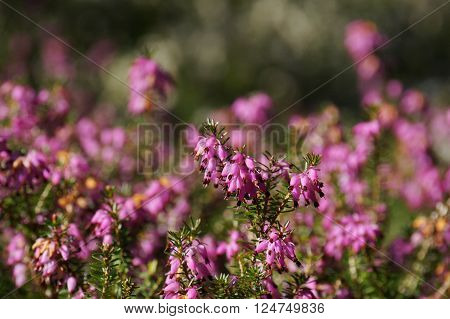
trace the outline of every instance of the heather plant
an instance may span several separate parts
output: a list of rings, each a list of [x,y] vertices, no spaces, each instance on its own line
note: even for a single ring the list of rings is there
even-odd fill
[[[423,92],[388,77],[382,58],[374,50],[386,39],[372,22],[360,20],[348,25],[344,42],[350,57],[354,61],[364,119],[350,125],[344,121],[337,106],[328,104],[312,114],[292,114],[284,123],[281,135],[273,134],[271,122],[277,115],[277,100],[263,92],[253,92],[229,102],[229,106],[209,114],[204,124],[184,123],[166,107],[176,87],[176,79],[149,55],[138,56],[131,65],[128,75],[129,99],[121,113],[101,104],[89,112],[74,106],[87,99],[88,90],[60,80],[76,77],[76,68],[63,50],[50,50],[54,44],[45,43],[43,55],[59,63],[46,63],[46,87],[38,88],[10,79],[0,84],[0,296],[50,298],[446,298],[450,290],[449,249],[450,170],[448,164],[450,115],[447,104],[440,108]],[[161,123],[169,125],[170,135],[157,134],[148,142],[147,131],[135,128],[159,127]]]

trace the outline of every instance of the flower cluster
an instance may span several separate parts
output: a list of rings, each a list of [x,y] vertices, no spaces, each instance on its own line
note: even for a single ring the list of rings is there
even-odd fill
[[[22,286],[26,281],[26,274],[27,270],[26,261],[27,254],[26,247],[27,243],[24,235],[20,233],[16,233],[11,239],[7,247],[8,256],[7,259],[7,264],[13,267],[13,275],[16,286]]]
[[[324,197],[324,194],[322,190],[323,187],[323,183],[319,181],[318,174],[318,170],[315,168],[310,168],[303,173],[297,174],[293,174],[291,177],[290,182],[291,192],[296,206],[301,199],[307,207],[311,203],[313,203],[314,207],[319,207],[319,203],[318,198]]]
[[[0,177],[0,185],[5,188],[5,191],[9,190],[22,189],[28,187],[35,188],[47,180],[50,176],[47,160],[43,154],[36,151],[31,151],[24,155],[21,155],[15,152],[10,151],[6,146],[6,141],[0,142],[3,145],[1,161],[6,173]]]
[[[269,267],[281,270],[287,270],[285,259],[289,259],[295,263],[299,266],[301,265],[295,254],[295,246],[290,237],[290,232],[284,227],[283,229],[277,230],[273,228],[268,231],[268,238],[262,240],[257,244],[255,249],[255,253],[265,253],[265,262]]]
[[[225,164],[221,174],[224,190],[226,190],[226,197],[236,194],[238,201],[238,206],[244,199],[248,200],[256,198],[257,194],[257,191],[265,192],[266,188],[263,182],[260,174],[256,171],[255,162],[252,158],[240,152],[236,152],[231,158],[230,161]]]
[[[222,162],[226,159],[228,155],[227,151],[220,141],[214,136],[208,137],[201,137],[195,147],[195,159],[200,161],[201,164],[200,169],[204,173],[203,184],[208,185],[212,181],[215,187],[218,187],[219,183],[220,175],[220,170],[222,166]]]
[[[114,222],[113,219],[108,211],[104,209],[99,209],[94,215],[91,220],[91,222],[94,226],[94,233],[96,237],[102,238],[103,243],[108,245],[112,244],[113,238],[111,234],[112,232],[112,226]]]
[[[210,119],[200,129],[189,123],[186,130],[176,128],[170,132],[184,136],[186,144],[174,145],[164,137],[147,133],[143,120],[152,124],[167,123],[165,115],[151,111],[161,101],[183,105],[184,93],[176,99],[169,99],[175,81],[152,59],[138,57],[130,67],[128,111],[100,101],[104,96],[80,86],[78,66],[71,65],[68,52],[55,41],[45,41],[42,57],[45,82],[33,76],[32,84],[26,84],[25,68],[16,77],[0,84],[0,252],[0,268],[9,274],[0,277],[1,292],[11,289],[11,295],[44,298],[321,298],[446,297],[450,286],[450,224],[449,213],[450,177],[448,143],[450,139],[450,113],[446,104],[441,108],[434,97],[387,76],[387,69],[375,50],[385,38],[372,22],[359,20],[348,25],[344,42],[355,65],[361,104],[366,112],[364,117],[349,127],[347,119],[341,120],[338,106],[326,105],[319,111],[309,114],[292,114],[285,139],[281,139],[262,152],[258,146],[273,136],[267,121],[275,103],[266,93],[260,92],[238,98],[230,105],[207,115],[224,123],[238,122],[229,129]],[[109,46],[98,45],[88,54],[103,62],[108,61]],[[251,134],[251,128],[262,128],[270,134]],[[431,284],[426,285],[416,278],[426,278]],[[197,166],[201,174],[191,174]]]
[[[326,254],[337,259],[341,259],[344,251],[346,248],[350,248],[355,254],[365,247],[374,245],[376,239],[379,232],[378,226],[371,221],[369,216],[361,213],[356,213],[351,215],[345,216],[340,219],[337,224],[332,226],[327,235],[327,243],[325,246],[325,250]]]
[[[165,299],[178,298],[184,295],[189,299],[196,298],[198,294],[196,285],[191,283],[192,281],[199,282],[208,278],[212,278],[213,271],[212,271],[207,249],[203,243],[196,241],[186,246],[183,245],[183,251],[179,251],[178,248],[173,247],[170,252],[169,263],[170,269],[166,276],[165,286],[163,290]],[[188,285],[185,281],[189,281]]]

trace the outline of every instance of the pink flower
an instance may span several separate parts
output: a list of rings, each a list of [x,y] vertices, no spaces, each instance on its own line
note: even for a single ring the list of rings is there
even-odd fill
[[[170,268],[168,272],[163,290],[163,298],[181,298],[186,296],[189,298],[194,298],[198,297],[197,287],[195,285],[183,286],[180,283],[183,279],[188,280],[191,284],[196,280],[201,280],[207,278],[211,278],[212,274],[210,264],[210,257],[204,244],[198,241],[195,241],[184,248],[182,253],[178,251],[178,248],[172,247],[168,263]],[[182,254],[182,259],[178,256]]]
[[[197,289],[196,287],[190,287],[187,291],[187,298],[190,299],[196,299],[198,298],[198,294]]]
[[[301,265],[295,254],[295,246],[290,237],[290,232],[283,228],[281,231],[271,228],[267,239],[260,240],[255,249],[255,253],[259,254],[260,253],[264,252],[266,256],[265,260],[267,264],[270,268],[274,268],[280,270],[287,270],[285,259],[289,259],[296,263],[299,267]]]
[[[220,171],[222,166],[222,162],[227,158],[228,154],[225,148],[217,138],[213,136],[208,137],[200,137],[194,151],[195,159],[200,161],[200,170],[204,173],[204,177],[203,184],[208,185],[212,181],[215,187],[219,185]]]
[[[35,187],[40,185],[51,177],[51,173],[48,164],[47,158],[41,153],[34,150],[29,151],[25,156],[18,156],[15,154],[9,152],[6,148],[3,152],[2,157],[7,156],[7,161],[5,157],[5,165],[4,172],[0,178],[0,185],[5,186],[11,190],[15,189],[19,189],[26,186]]]
[[[225,254],[228,260],[231,260],[233,256],[234,256],[238,253],[241,248],[238,242],[241,238],[241,234],[238,231],[234,230],[230,232],[230,241],[228,242],[221,242],[217,248],[217,254],[222,255],[220,254]]]
[[[88,258],[90,253],[86,243],[81,234],[77,225],[73,223],[72,223],[68,225],[67,234],[69,237],[72,248],[71,250],[69,247],[69,250],[75,251],[78,258],[84,260]]]
[[[264,156],[262,156],[260,160],[261,163],[269,167],[271,167],[271,170],[265,170],[261,171],[261,175],[263,179],[263,180],[267,180],[270,178],[274,178],[281,177],[288,182],[290,178],[289,176],[291,164],[290,163],[283,159],[278,160],[274,163],[270,163],[268,159]]]
[[[226,196],[236,195],[238,199],[238,206],[245,199],[249,200],[257,197],[257,191],[266,192],[266,188],[261,175],[256,169],[256,167],[254,159],[240,152],[236,151],[229,162],[226,163],[221,174],[224,186],[224,190],[226,191]]]
[[[211,276],[211,272],[208,268],[209,263],[210,263],[207,251],[204,245],[200,243],[196,242],[187,248],[186,258],[185,256],[186,263],[188,267],[192,272],[196,279],[200,279]]]
[[[366,139],[371,138],[380,134],[380,125],[378,121],[376,120],[372,120],[374,121],[366,122],[361,122],[354,126],[353,129],[353,133],[360,138],[362,138]]]
[[[273,281],[271,277],[269,277],[263,280],[263,284],[268,293],[268,295],[263,296],[263,298],[272,299],[281,299],[282,297],[281,293],[279,292],[278,288],[274,282]]]
[[[426,105],[426,101],[424,95],[419,91],[410,89],[406,91],[401,99],[400,104],[401,109],[406,113],[408,114],[415,113],[419,112],[424,109]]]
[[[319,200],[317,196],[324,197],[324,194],[322,190],[323,186],[323,183],[319,181],[317,168],[311,167],[304,172],[299,174],[293,174],[290,180],[290,187],[292,196],[293,196],[294,203],[296,206],[301,199],[304,203],[306,207],[312,202],[315,207],[319,207]]]
[[[346,30],[345,41],[345,45],[350,54],[354,60],[358,60],[365,56],[381,44],[382,37],[378,31],[376,25],[369,21],[357,20],[352,22],[347,26]]]
[[[134,114],[139,114],[150,109],[155,102],[154,92],[159,98],[165,98],[173,86],[173,82],[168,73],[167,73],[153,60],[142,57],[135,59],[129,71],[129,82],[131,89],[128,107],[129,111]]]
[[[24,235],[20,233],[18,233],[12,237],[7,247],[8,256],[7,260],[7,264],[9,265],[13,265],[21,262],[24,260],[25,256],[26,241]]]
[[[312,277],[309,277],[306,282],[302,284],[296,292],[294,299],[316,299],[318,298],[317,285],[316,279]]]
[[[170,276],[166,278],[165,285],[163,289],[163,298],[166,299],[177,299],[181,297],[179,293],[181,286],[180,288],[180,283],[174,278],[176,277],[170,277]]]
[[[341,259],[344,249],[349,248],[355,253],[357,253],[366,246],[374,244],[379,232],[378,226],[372,222],[369,216],[363,213],[356,213],[342,217],[336,224],[333,224],[330,230],[327,234],[327,241],[325,247],[325,253],[328,255],[333,257],[338,260]]]
[[[381,71],[381,62],[379,58],[374,55],[370,55],[367,57],[358,64],[356,66],[357,72],[359,77],[361,81],[369,81],[374,79],[378,76]]]
[[[399,98],[403,91],[403,86],[401,82],[397,80],[391,80],[387,82],[386,87],[386,92],[389,97],[395,99]]]
[[[105,210],[104,209],[100,209],[98,210],[97,210],[93,217],[92,216],[91,223],[95,226],[94,231],[94,233],[96,237],[103,238],[103,243],[106,244],[111,244],[112,242],[112,238],[111,234],[112,230],[113,220],[109,213]]]
[[[162,246],[161,239],[161,235],[158,231],[154,230],[149,230],[140,235],[138,241],[136,245],[132,250],[133,257],[132,262],[134,266],[140,265],[144,265],[148,263],[155,255]]]
[[[69,293],[73,293],[74,292],[76,288],[77,282],[75,277],[72,276],[67,279],[67,288]]]
[[[394,261],[402,265],[403,265],[406,258],[409,255],[413,252],[414,248],[414,247],[411,243],[411,242],[401,238],[397,238],[392,242],[389,250],[390,254]]]
[[[422,123],[415,123],[402,119],[398,119],[394,125],[394,132],[396,136],[412,154],[416,154],[424,151],[428,146],[429,142],[427,136],[426,126]],[[412,140],[415,143],[411,143]]]
[[[263,93],[257,93],[247,98],[239,98],[233,102],[231,107],[234,114],[241,122],[248,124],[263,124],[267,119],[268,115],[268,111],[271,107],[273,103],[271,99],[267,94]]]
[[[144,196],[142,207],[146,211],[151,215],[149,216],[155,217],[165,209],[168,204],[171,200],[171,190],[169,187],[169,183],[165,180],[155,180],[151,181],[149,185],[145,191]]]
[[[56,272],[58,264],[57,261],[58,259],[62,259],[58,249],[58,243],[54,240],[50,238],[38,238],[32,247],[34,250],[34,265],[35,270],[40,272],[44,278],[52,276]]]
[[[20,264],[16,264],[13,269],[13,274],[14,280],[16,287],[20,287],[25,284],[26,280],[26,274],[27,268],[25,264],[19,263]]]

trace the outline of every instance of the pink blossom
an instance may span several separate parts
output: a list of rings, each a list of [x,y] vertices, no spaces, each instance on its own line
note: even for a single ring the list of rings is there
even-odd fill
[[[315,278],[313,277],[309,277],[306,282],[302,284],[296,292],[294,299],[315,299],[319,298],[317,290],[317,283]]]
[[[287,230],[283,228],[282,230],[276,230],[275,228],[271,228],[268,234],[268,238],[259,241],[255,248],[255,253],[259,254],[260,253],[264,252],[266,257],[265,260],[268,266],[275,269],[287,271],[287,267],[285,259],[289,259],[291,260],[300,266],[300,262],[297,258],[295,254],[295,246],[291,239]]]
[[[263,282],[262,282],[264,286],[268,293],[268,295],[263,296],[263,298],[278,299],[282,298],[282,296],[278,289],[278,288],[274,282],[273,281],[271,277],[264,279]]]
[[[217,248],[217,254],[225,254],[228,260],[230,260],[238,253],[241,248],[239,242],[237,242],[241,239],[241,235],[239,231],[234,230],[230,232],[230,241],[228,242],[221,242]]]
[[[200,137],[194,151],[195,159],[200,161],[200,169],[204,174],[203,184],[208,185],[212,181],[215,187],[217,187],[219,183],[220,174],[220,170],[222,166],[222,162],[227,158],[228,154],[225,148],[217,138],[213,136],[208,137]]]
[[[188,267],[193,273],[195,278],[200,279],[211,276],[211,272],[208,268],[209,263],[210,263],[207,251],[204,245],[200,243],[196,242],[187,248],[186,257],[186,263]]]
[[[257,93],[247,98],[239,98],[233,102],[231,108],[235,116],[242,122],[248,124],[263,124],[267,119],[268,115],[268,111],[271,107],[273,103],[271,99],[267,94],[263,93]]]
[[[325,247],[325,253],[330,256],[334,257],[336,259],[341,260],[344,249],[349,248],[355,253],[357,253],[362,249],[368,245],[372,245],[374,244],[379,232],[378,226],[372,222],[370,217],[363,213],[355,213],[353,214],[344,216],[337,221],[331,228],[327,235],[327,241]]]
[[[382,38],[376,27],[373,23],[369,21],[358,20],[349,24],[346,29],[345,44],[347,48],[354,60],[360,59],[373,50],[379,45],[381,44]]]
[[[238,206],[244,199],[248,200],[256,198],[258,191],[266,192],[266,188],[261,175],[256,169],[256,164],[254,159],[240,152],[236,151],[229,162],[226,163],[221,173],[222,180],[224,185],[224,189],[226,192],[226,196],[236,195],[238,200]]]
[[[134,114],[138,114],[150,109],[155,103],[155,97],[165,98],[173,86],[173,82],[169,75],[153,60],[142,57],[135,59],[129,71],[129,83],[131,88],[128,106],[129,111]],[[156,96],[153,95],[155,92]]]
[[[103,239],[103,243],[106,244],[110,244],[112,243],[112,239],[111,234],[112,230],[113,220],[110,214],[104,209],[100,209],[98,210],[97,210],[93,217],[92,216],[91,222],[94,226],[94,232],[95,236]]]
[[[401,99],[400,104],[401,107],[404,112],[408,114],[415,113],[416,113],[424,109],[426,105],[426,101],[424,96],[420,91],[414,90],[408,90],[406,91],[405,91]]]
[[[190,287],[187,291],[187,298],[190,299],[196,299],[198,298],[198,294],[197,289],[196,287]]]
[[[67,279],[67,288],[69,293],[73,293],[75,291],[77,284],[76,278],[72,276]]]
[[[324,196],[322,189],[323,187],[323,183],[319,181],[318,172],[318,168],[311,167],[302,173],[296,174],[292,174],[290,181],[290,187],[291,193],[296,206],[301,199],[304,203],[306,207],[312,202],[315,207],[319,207],[319,201],[318,197],[320,198]]]

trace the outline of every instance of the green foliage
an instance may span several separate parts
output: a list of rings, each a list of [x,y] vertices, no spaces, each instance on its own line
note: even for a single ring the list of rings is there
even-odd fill
[[[176,232],[174,231],[168,231],[168,241],[175,247],[180,248],[180,253],[182,253],[182,248],[187,244],[192,242],[196,238],[200,235],[200,226],[201,220],[199,219],[195,220],[191,218],[188,222],[186,222],[180,230]]]
[[[253,298],[251,299],[260,298],[266,292],[261,283],[265,276],[259,267],[246,265],[243,269],[242,275],[220,274],[213,279],[210,284],[205,287],[207,296],[219,299],[238,299]]]
[[[321,156],[317,154],[311,153],[307,153],[303,158],[305,162],[305,168],[312,167],[310,166],[315,166],[319,165],[321,160]]]
[[[87,283],[95,288],[96,292],[93,296],[97,296],[100,298],[120,298],[124,299],[133,297],[134,292],[136,287],[131,277],[127,277],[123,270],[127,266],[123,265],[121,248],[114,245],[110,245],[102,244],[96,252],[93,253],[91,258],[89,272],[87,279]]]
[[[140,285],[136,288],[135,295],[141,298],[152,299],[156,298],[160,298],[162,286],[164,282],[164,277],[160,275],[165,271],[160,266],[157,260],[152,260],[147,264],[146,271],[140,274]]]
[[[88,283],[96,289],[100,298],[114,298],[118,292],[119,279],[118,270],[120,262],[120,258],[116,247],[109,245],[102,245],[99,250],[93,253],[90,262],[90,270],[88,276]]]

